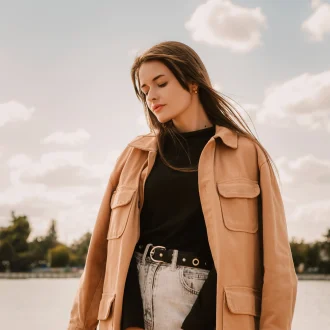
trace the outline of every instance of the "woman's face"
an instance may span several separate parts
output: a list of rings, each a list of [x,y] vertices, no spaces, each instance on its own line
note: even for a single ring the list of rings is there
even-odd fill
[[[142,92],[145,94],[148,107],[154,114],[157,118],[159,122],[164,123],[170,120],[177,118],[189,109],[192,102],[192,94],[182,88],[182,87],[171,71],[162,63],[158,61],[150,61],[142,64],[139,71],[139,79]],[[154,111],[153,107],[157,104],[165,105],[157,111]],[[157,77],[158,79],[152,80]]]

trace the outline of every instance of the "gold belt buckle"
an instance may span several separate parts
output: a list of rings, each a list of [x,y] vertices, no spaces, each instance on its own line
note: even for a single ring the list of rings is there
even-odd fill
[[[157,263],[161,262],[165,262],[162,260],[156,260],[152,258],[154,257],[152,257],[155,252],[154,249],[160,247],[160,248],[164,248],[165,250],[167,249],[163,246],[155,246],[151,249],[150,254],[150,258],[155,262],[159,262]]]

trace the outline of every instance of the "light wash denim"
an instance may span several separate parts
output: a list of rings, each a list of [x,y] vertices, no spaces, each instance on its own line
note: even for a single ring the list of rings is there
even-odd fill
[[[163,262],[156,262],[146,255],[148,248],[151,244],[147,244],[143,253],[137,251],[133,252],[136,259],[143,304],[144,314],[145,330],[180,330],[183,322],[190,311],[210,271],[206,269],[177,265],[178,250],[174,250],[171,264]]]

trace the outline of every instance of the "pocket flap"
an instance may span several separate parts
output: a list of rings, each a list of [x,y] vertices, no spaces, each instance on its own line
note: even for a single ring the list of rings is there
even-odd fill
[[[255,316],[260,316],[261,312],[261,291],[253,288],[247,287],[224,287],[228,307],[231,312],[235,314],[247,314]]]
[[[253,198],[259,195],[260,193],[260,187],[258,183],[251,180],[252,181],[236,182],[229,182],[217,183],[217,188],[220,195],[227,198]]]
[[[106,293],[105,295],[103,292],[99,307],[97,320],[104,320],[108,318],[112,305],[113,302],[115,298],[115,294]]]
[[[111,209],[128,204],[131,200],[136,189],[128,188],[124,188],[126,189],[117,190],[112,194],[111,203],[110,202]]]

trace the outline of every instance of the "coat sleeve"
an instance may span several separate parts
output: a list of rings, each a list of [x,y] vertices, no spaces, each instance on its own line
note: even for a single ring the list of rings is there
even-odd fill
[[[110,205],[111,196],[119,181],[120,174],[133,147],[127,146],[117,159],[113,170],[111,174],[105,191],[101,203],[92,234],[86,258],[85,266],[81,277],[79,281],[78,289],[74,298],[73,305],[70,314],[69,324],[67,330],[96,330],[98,322],[98,311],[103,289],[107,254],[107,234],[109,226],[110,212],[111,212]]]
[[[266,160],[260,167],[260,178],[262,218],[261,224],[262,228],[264,276],[262,294],[262,301],[260,321],[260,330],[290,330],[293,317],[296,299],[298,279],[295,270],[288,236],[286,220],[283,202],[277,181],[273,171]]]

